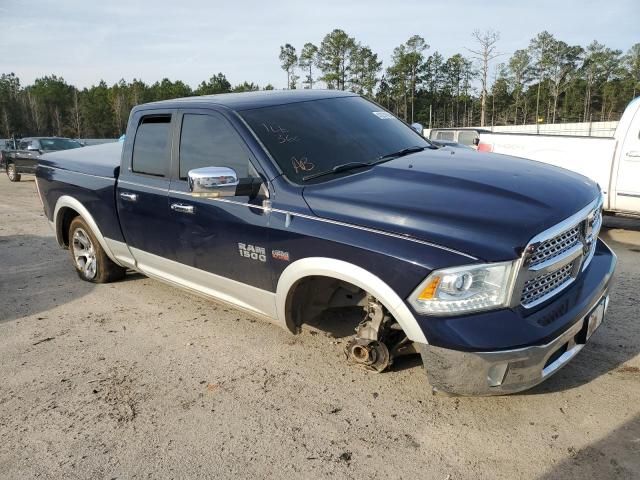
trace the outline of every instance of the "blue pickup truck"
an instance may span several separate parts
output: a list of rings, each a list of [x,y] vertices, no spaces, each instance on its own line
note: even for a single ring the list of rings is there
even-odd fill
[[[37,170],[37,189],[60,246],[68,248],[80,279],[98,283],[119,280],[130,269],[230,304],[270,320],[297,334],[303,325],[342,306],[362,311],[362,319],[344,350],[349,362],[382,372],[400,355],[421,354],[430,385],[438,391],[466,395],[504,394],[525,390],[547,379],[581,350],[605,316],[616,256],[597,236],[602,222],[602,194],[597,184],[578,174],[533,161],[490,154],[479,159],[475,152],[437,148],[380,106],[348,92],[308,90],[214,95],[150,103],[132,109],[124,142],[43,155]]]

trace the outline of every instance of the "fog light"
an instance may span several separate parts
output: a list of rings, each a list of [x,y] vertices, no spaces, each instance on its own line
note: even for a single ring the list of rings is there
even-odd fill
[[[497,364],[493,365],[489,368],[487,379],[489,386],[493,387],[502,385],[508,369],[508,363],[501,364]]]

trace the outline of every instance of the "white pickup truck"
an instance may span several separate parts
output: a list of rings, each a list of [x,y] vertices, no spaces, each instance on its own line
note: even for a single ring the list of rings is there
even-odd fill
[[[521,157],[555,165],[584,175],[598,182],[604,194],[604,209],[611,212],[629,215],[640,215],[640,96],[628,104],[613,137],[593,137],[500,133],[480,133],[478,151],[491,152]]]

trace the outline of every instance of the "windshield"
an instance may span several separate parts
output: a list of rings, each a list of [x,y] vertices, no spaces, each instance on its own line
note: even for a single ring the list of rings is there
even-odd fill
[[[412,147],[429,147],[429,143],[405,124],[380,107],[360,97],[353,96],[310,101],[248,110],[239,112],[266,147],[287,177],[295,183],[304,183],[304,179],[321,172],[330,171],[336,166],[351,163],[370,163],[385,155]],[[319,177],[313,181],[324,181],[333,177]]]
[[[45,138],[39,139],[40,145],[42,150],[63,150],[77,148],[83,146],[78,142],[70,139],[60,138]]]

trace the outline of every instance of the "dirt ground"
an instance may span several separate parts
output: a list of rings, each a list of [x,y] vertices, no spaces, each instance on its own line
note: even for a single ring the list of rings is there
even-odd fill
[[[619,256],[619,266],[608,317],[587,347],[569,365],[544,384],[524,394],[487,398],[454,398],[431,394],[418,358],[403,359],[388,373],[372,374],[347,365],[343,359],[344,339],[319,330],[308,330],[297,336],[226,306],[194,296],[136,274],[119,283],[93,286],[76,278],[68,253],[58,248],[41,209],[32,177],[12,185],[0,174],[0,477],[8,479],[41,478],[123,479],[128,478],[325,478],[393,479],[640,478],[640,331],[638,293],[640,286],[640,222],[608,218],[603,235]]]

